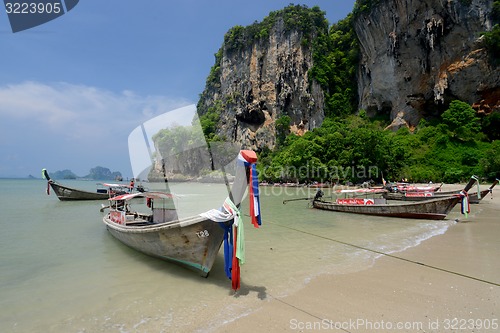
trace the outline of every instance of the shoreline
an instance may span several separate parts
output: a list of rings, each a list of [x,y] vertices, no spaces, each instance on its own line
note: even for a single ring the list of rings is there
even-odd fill
[[[497,258],[500,251],[500,222],[498,218],[500,203],[498,196],[493,193],[486,196],[481,203],[472,206],[468,218],[463,217],[443,234],[434,236],[409,249],[378,258],[372,266],[359,272],[319,276],[299,291],[285,297],[270,297],[260,309],[219,327],[216,332],[242,332],[267,331],[304,332],[310,331],[377,332],[494,332],[500,329],[500,263]]]

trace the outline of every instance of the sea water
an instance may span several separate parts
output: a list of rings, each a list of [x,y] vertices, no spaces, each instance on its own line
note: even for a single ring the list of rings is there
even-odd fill
[[[33,180],[0,179],[0,332],[153,332],[212,331],[229,322],[256,310],[270,299],[284,297],[304,287],[312,279],[323,274],[341,274],[369,268],[381,254],[364,249],[387,253],[395,253],[416,245],[432,236],[444,233],[459,214],[458,206],[442,221],[387,218],[323,211],[309,208],[309,200],[298,200],[283,204],[283,200],[313,197],[315,191],[302,188],[261,187],[262,225],[258,230],[249,222],[247,199],[243,205],[245,231],[246,261],[241,268],[241,289],[236,293],[231,290],[231,281],[225,276],[222,248],[208,278],[201,278],[198,274],[173,264],[143,255],[123,245],[108,233],[102,221],[101,207],[105,201],[60,202],[54,194],[46,195],[47,181]],[[221,204],[227,191],[218,184],[172,184],[177,206],[200,212]],[[95,190],[95,181],[67,180],[60,183],[77,188]],[[141,198],[131,203],[135,210],[146,208]],[[148,187],[162,190],[162,185],[144,183]]]

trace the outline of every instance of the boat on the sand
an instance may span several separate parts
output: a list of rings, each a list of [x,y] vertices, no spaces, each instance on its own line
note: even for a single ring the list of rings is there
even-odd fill
[[[223,241],[227,240],[235,219],[240,215],[238,208],[243,198],[249,182],[253,185],[249,186],[251,202],[255,202],[255,190],[258,196],[258,183],[255,166],[257,157],[254,151],[241,150],[239,155],[236,170],[236,174],[229,197],[219,209],[215,209],[185,218],[179,218],[176,209],[168,203],[172,200],[173,194],[165,192],[149,192],[133,194],[127,194],[111,198],[110,211],[103,217],[103,221],[111,235],[128,246],[145,254],[178,264],[196,271],[205,277],[209,274]],[[138,196],[145,197],[150,212],[142,213],[129,210],[127,201]],[[230,244],[225,243],[225,254],[229,248]],[[257,218],[255,209],[251,214],[253,218]]]
[[[462,190],[455,190],[453,191],[447,191],[425,192],[386,192],[382,195],[388,200],[409,201],[420,201],[432,199],[443,198],[455,195],[459,195]],[[488,193],[492,193],[493,188],[498,184],[499,180],[497,178],[488,189],[470,193],[468,192],[469,202],[473,204],[478,204]],[[472,176],[471,180],[477,181],[477,177]]]
[[[403,202],[396,204],[387,204],[384,198],[376,199],[351,198],[339,199],[335,201],[327,201],[320,199],[313,200],[313,207],[319,209],[341,212],[392,217],[426,219],[435,219],[433,220],[445,219],[447,215],[461,200],[460,195],[417,202]]]
[[[473,184],[475,180],[471,180],[462,191],[460,194],[456,194],[442,198],[438,198],[415,202],[407,202],[387,203],[386,198],[358,198],[354,197],[350,198],[337,198],[336,201],[329,201],[323,200],[320,192],[318,192],[312,202],[313,207],[319,209],[341,212],[390,217],[425,219],[441,220],[446,218],[447,214],[464,198],[468,199],[466,194]],[[468,204],[466,201],[464,211],[468,212]]]

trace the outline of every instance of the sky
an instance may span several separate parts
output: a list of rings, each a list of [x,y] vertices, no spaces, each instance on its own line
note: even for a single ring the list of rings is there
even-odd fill
[[[137,1],[109,0],[82,0],[69,12],[49,22],[27,30],[13,33],[4,6],[0,7],[0,117],[0,177],[41,177],[42,167],[51,172],[68,169],[80,176],[86,176],[93,167],[100,166],[121,172],[124,177],[133,177],[127,139],[133,130],[145,122],[168,111],[196,103],[215,59],[214,55],[222,45],[224,34],[235,25],[246,26],[263,19],[272,11],[279,10],[291,4],[321,7],[331,25],[344,18],[352,11],[355,1],[305,0],[295,2],[275,0],[193,0],[171,1],[159,0]]]

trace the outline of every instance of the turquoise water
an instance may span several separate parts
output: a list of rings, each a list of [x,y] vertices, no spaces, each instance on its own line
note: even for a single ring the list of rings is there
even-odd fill
[[[0,179],[0,296],[0,332],[137,332],[206,331],[214,330],[224,324],[257,309],[272,297],[285,296],[303,287],[316,276],[323,274],[338,274],[360,270],[372,266],[377,254],[341,244],[337,241],[391,253],[411,247],[432,236],[445,232],[459,214],[458,206],[449,215],[449,220],[435,221],[382,218],[321,211],[308,208],[308,201],[296,201],[283,204],[283,199],[300,198],[314,193],[303,189],[263,187],[261,196],[263,223],[261,228],[255,229],[245,216],[246,262],[241,268],[242,288],[236,295],[223,271],[223,254],[221,250],[209,277],[205,279],[188,270],[144,255],[128,248],[111,237],[103,224],[100,201],[60,202],[54,194],[46,195],[46,181]],[[191,209],[200,212],[224,201],[224,187],[205,184],[176,184],[173,191],[179,194],[177,205],[184,210]],[[91,190],[95,190],[95,181],[61,181],[70,186]],[[134,210],[140,210],[143,202],[133,202]],[[161,186],[146,184],[150,187]]]

